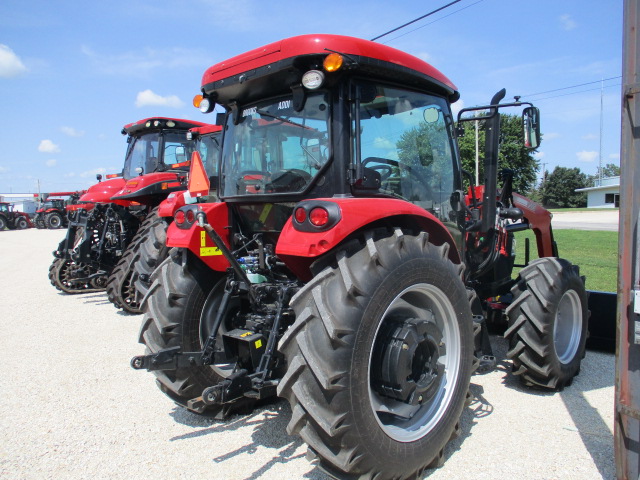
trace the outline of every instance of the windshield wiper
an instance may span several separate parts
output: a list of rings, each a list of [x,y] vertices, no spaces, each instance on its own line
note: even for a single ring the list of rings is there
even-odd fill
[[[283,117],[277,116],[262,110],[256,110],[256,111],[259,115],[268,117],[281,121],[281,122],[290,124],[304,129],[311,130],[316,130],[302,124],[297,123]]]

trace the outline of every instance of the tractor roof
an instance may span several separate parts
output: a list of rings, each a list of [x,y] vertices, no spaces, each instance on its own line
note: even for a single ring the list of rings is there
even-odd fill
[[[353,37],[323,34],[316,34],[291,37],[247,52],[214,65],[205,71],[202,80],[202,91],[208,95],[213,94],[216,102],[245,101],[263,94],[273,94],[273,88],[288,88],[294,83],[299,83],[301,74],[312,68],[321,68],[322,60],[332,52],[343,54],[347,65],[342,71],[358,72],[366,76],[392,80],[423,89],[434,89],[447,96],[454,102],[458,97],[457,88],[449,79],[433,66],[414,56],[388,46],[374,42]]]
[[[133,134],[144,130],[148,130],[175,129],[188,129],[208,125],[205,123],[191,120],[171,118],[169,117],[150,117],[125,125],[122,130],[122,134]]]

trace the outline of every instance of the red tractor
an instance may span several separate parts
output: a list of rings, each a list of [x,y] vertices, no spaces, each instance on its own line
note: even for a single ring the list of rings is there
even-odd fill
[[[74,208],[66,237],[54,253],[55,258],[50,268],[49,275],[52,284],[61,291],[68,293],[80,293],[101,290],[112,284],[118,292],[122,269],[114,271],[138,232],[142,235],[146,227],[145,222],[155,206],[172,191],[183,189],[182,185],[187,172],[193,142],[186,139],[186,133],[190,128],[206,125],[200,122],[170,118],[154,117],[126,125],[121,132],[127,136],[128,147],[122,175],[117,178],[109,178],[93,186],[78,199],[78,208]],[[111,279],[112,274],[117,274],[116,280]]]
[[[502,104],[503,89],[486,106],[462,111],[457,124],[481,118],[485,127],[484,185],[465,191],[451,103],[460,97],[455,85],[434,67],[413,56],[381,44],[345,36],[307,35],[282,40],[214,65],[205,72],[197,103],[206,114],[219,104],[226,110],[219,174],[218,202],[187,205],[178,210],[166,236],[171,255],[153,272],[140,337],[147,354],[131,359],[132,368],[152,370],[163,393],[190,410],[218,415],[250,409],[257,401],[278,395],[290,401],[292,413],[287,432],[301,436],[322,469],[341,478],[408,479],[442,463],[445,444],[459,433],[459,419],[469,395],[470,378],[475,368],[490,368],[493,362],[487,322],[505,322],[514,372],[525,384],[555,390],[568,386],[578,373],[585,346],[588,312],[583,279],[574,265],[558,257],[547,210],[511,190],[512,172],[501,172],[502,186],[498,189],[499,108],[523,106],[524,148],[536,148],[540,139],[539,112],[535,107],[518,101]],[[539,256],[512,278],[515,257],[514,234],[527,228],[535,231]]]
[[[5,202],[0,202],[0,232],[6,228],[10,229],[10,230],[30,228],[34,226],[29,217],[28,214],[14,210],[12,204]]]
[[[185,133],[181,133],[185,149],[181,161],[173,164],[180,167],[169,171],[163,171],[140,176],[128,181],[123,190],[112,197],[113,200],[124,199],[147,205],[150,210],[127,251],[120,259],[107,283],[107,294],[110,301],[117,307],[134,314],[141,313],[140,307],[141,301],[148,288],[148,281],[153,270],[169,254],[165,244],[167,228],[172,221],[176,209],[188,203],[195,202],[197,197],[191,199],[186,191],[185,168],[189,168],[190,160],[186,160],[195,147],[205,161],[207,176],[215,174],[219,153],[219,138],[221,126],[199,124]],[[167,143],[165,143],[165,162],[168,162]]]
[[[35,226],[40,229],[51,229],[66,228],[68,225],[68,219],[67,215],[68,207],[76,203],[81,195],[86,191],[75,191],[73,192],[54,192],[43,194],[40,198],[40,203],[36,212],[34,219]],[[68,197],[66,200],[62,198],[50,198],[53,197],[61,197],[63,196]]]

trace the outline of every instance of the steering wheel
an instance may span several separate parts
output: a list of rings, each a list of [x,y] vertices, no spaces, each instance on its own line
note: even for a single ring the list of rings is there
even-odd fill
[[[266,186],[266,190],[269,192],[297,192],[303,190],[309,183],[312,177],[309,173],[301,169],[288,169],[275,172],[271,175],[271,181]]]

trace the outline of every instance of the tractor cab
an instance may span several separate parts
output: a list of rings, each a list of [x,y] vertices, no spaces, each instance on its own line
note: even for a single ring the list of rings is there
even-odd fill
[[[192,143],[186,139],[185,131],[192,127],[205,124],[199,122],[159,117],[155,117],[141,120],[127,125],[122,130],[122,135],[128,135],[127,140],[128,145],[123,172],[123,176],[125,180],[151,173],[170,170],[188,172],[188,161],[193,150]]]

